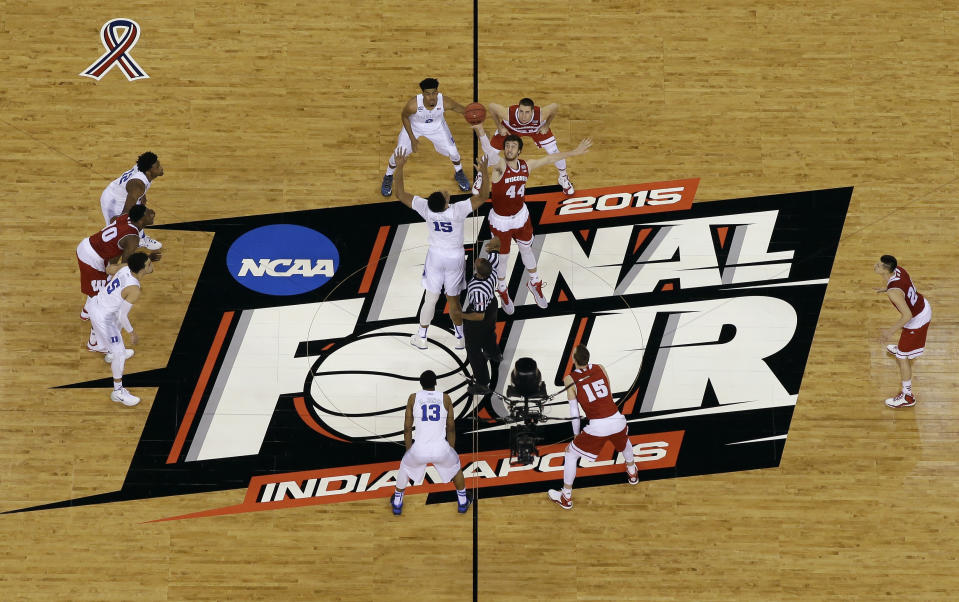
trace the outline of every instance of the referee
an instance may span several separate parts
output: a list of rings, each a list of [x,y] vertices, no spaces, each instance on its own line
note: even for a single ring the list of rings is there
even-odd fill
[[[491,369],[495,374],[502,357],[496,341],[495,330],[498,306],[495,297],[495,288],[497,284],[497,275],[493,267],[499,257],[500,241],[494,237],[484,245],[489,258],[479,257],[474,263],[474,275],[467,285],[466,302],[463,307],[464,333],[467,356],[475,382],[471,389],[473,394],[483,394],[489,391]]]

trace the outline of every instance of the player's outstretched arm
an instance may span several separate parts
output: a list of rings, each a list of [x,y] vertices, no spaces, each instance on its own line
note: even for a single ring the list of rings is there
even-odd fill
[[[448,109],[454,112],[461,114],[465,114],[465,107],[454,100],[450,97],[444,94],[443,96],[444,104],[444,108]]]
[[[489,168],[489,155],[486,155],[476,161],[474,165],[481,175],[482,179],[481,187],[478,193],[470,198],[471,206],[474,211],[489,198],[491,186]]]
[[[393,159],[396,165],[394,176],[393,190],[398,200],[408,207],[412,209],[413,195],[405,191],[404,184],[404,167],[408,156],[404,148],[398,148],[394,154]]]
[[[581,155],[587,152],[591,147],[592,142],[591,138],[587,137],[581,141],[579,145],[574,149],[553,154],[549,154],[544,157],[538,159],[527,161],[527,166],[530,171],[548,164],[554,164],[558,161],[566,158]]]

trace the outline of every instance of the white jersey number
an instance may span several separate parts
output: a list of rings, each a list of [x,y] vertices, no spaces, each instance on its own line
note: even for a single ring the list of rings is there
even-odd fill
[[[515,184],[510,186],[506,192],[506,196],[510,198],[515,198],[518,196],[522,197],[525,196],[525,184],[521,184],[518,189]]]
[[[587,383],[582,387],[590,403],[594,402],[599,398],[605,397],[610,393],[603,379],[599,379],[592,383]]]

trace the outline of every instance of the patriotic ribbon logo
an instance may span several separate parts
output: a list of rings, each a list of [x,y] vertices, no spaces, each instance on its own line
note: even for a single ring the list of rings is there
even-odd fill
[[[99,80],[116,65],[119,65],[126,78],[130,81],[149,78],[149,77],[128,53],[139,40],[140,32],[140,25],[131,19],[112,19],[103,25],[100,31],[100,38],[107,52],[83,72],[79,75]],[[124,29],[122,37],[118,40],[117,29]]]

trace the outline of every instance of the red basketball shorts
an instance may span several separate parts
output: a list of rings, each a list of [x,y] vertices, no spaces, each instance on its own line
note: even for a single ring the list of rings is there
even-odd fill
[[[602,450],[603,447],[607,441],[612,443],[616,451],[622,451],[628,443],[628,426],[619,432],[611,435],[603,436],[592,435],[582,430],[574,439],[571,446],[583,456],[591,460],[595,460]]]
[[[85,263],[77,256],[80,274],[81,291],[89,297],[93,297],[97,295],[99,290],[105,283],[107,279],[107,274]]]
[[[530,219],[528,217],[524,224],[520,227],[504,231],[496,229],[490,223],[490,228],[492,235],[498,238],[501,243],[500,254],[508,254],[510,251],[511,239],[526,243],[532,241],[533,237],[533,230]]]
[[[523,137],[531,137],[538,147],[542,148],[543,145],[548,143],[554,141],[554,137],[550,129],[544,134],[537,133],[529,134],[514,134]],[[496,149],[502,151],[506,135],[501,134],[497,134],[490,139],[491,146]]]

